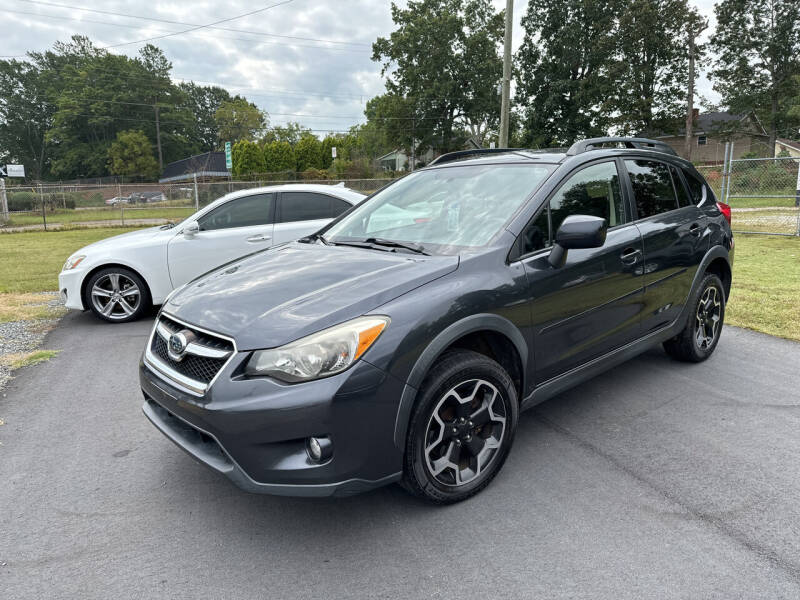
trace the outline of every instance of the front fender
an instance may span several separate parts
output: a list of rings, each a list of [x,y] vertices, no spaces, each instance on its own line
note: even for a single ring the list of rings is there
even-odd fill
[[[409,419],[419,388],[432,365],[451,344],[460,338],[473,332],[489,330],[502,334],[514,344],[521,361],[523,382],[527,379],[526,368],[528,361],[528,345],[519,329],[509,320],[499,315],[490,313],[481,313],[468,316],[451,324],[434,337],[417,359],[408,377],[402,393],[395,422],[394,439],[395,444],[399,449],[404,446]]]

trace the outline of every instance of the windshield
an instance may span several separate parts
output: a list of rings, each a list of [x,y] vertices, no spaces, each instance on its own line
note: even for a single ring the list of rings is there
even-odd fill
[[[331,244],[363,241],[398,242],[413,244],[430,252],[447,254],[469,247],[479,247],[487,245],[524,202],[538,187],[553,169],[552,165],[466,165],[419,171],[411,174],[384,189],[351,211],[324,232],[325,240]]]

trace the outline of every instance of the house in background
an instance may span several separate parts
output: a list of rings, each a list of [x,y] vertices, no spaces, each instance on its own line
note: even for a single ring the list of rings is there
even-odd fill
[[[399,149],[388,153],[376,159],[377,166],[386,171],[404,171],[409,169],[410,158],[404,150]],[[434,157],[434,151],[430,147],[425,153],[416,156],[416,161],[418,165],[421,163],[428,164]]]
[[[166,166],[158,183],[191,182],[196,177],[198,181],[219,178],[230,178],[230,173],[226,167],[225,153],[221,151],[213,151],[172,162]]]
[[[736,114],[725,112],[710,112],[701,114],[695,109],[692,144],[690,156],[686,156],[685,137],[685,128],[680,128],[675,134],[661,133],[642,134],[643,137],[650,137],[667,143],[682,157],[696,163],[719,164],[724,160],[726,142],[733,142],[733,158],[740,158],[744,155],[753,153],[759,156],[766,157],[770,155],[769,136],[754,113]]]
[[[795,141],[783,138],[777,138],[775,146],[775,156],[778,156],[784,153],[791,157],[800,157],[800,141]]]

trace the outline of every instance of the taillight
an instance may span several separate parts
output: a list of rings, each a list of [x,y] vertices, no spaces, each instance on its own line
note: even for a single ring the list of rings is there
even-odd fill
[[[732,219],[732,214],[730,205],[721,202],[717,202],[717,206],[720,211],[723,215],[729,224],[730,226]]]

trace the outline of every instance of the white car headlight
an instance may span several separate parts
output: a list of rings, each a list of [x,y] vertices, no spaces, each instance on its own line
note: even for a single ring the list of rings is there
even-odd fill
[[[246,374],[271,377],[285,382],[292,383],[322,378],[344,371],[357,361],[360,356],[375,342],[390,321],[387,316],[364,316],[330,328],[300,339],[279,348],[256,351],[247,363]]]
[[[86,257],[86,255],[73,255],[68,258],[63,266],[62,271],[66,271],[71,270],[78,266]]]

